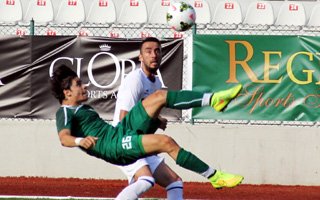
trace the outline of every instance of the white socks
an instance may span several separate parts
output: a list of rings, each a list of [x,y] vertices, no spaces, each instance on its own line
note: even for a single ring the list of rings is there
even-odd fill
[[[153,177],[145,176],[140,176],[137,181],[132,184],[129,185],[122,190],[118,195],[115,200],[137,200],[139,197],[141,195],[155,185],[155,181]],[[183,182],[181,181],[177,181],[170,184],[166,187],[167,193],[167,200],[183,200]]]
[[[210,101],[211,99],[212,93],[204,93],[202,100],[202,107],[210,105]]]
[[[207,178],[209,177],[216,172],[216,170],[210,167],[209,166],[208,170],[204,171],[206,172],[201,173],[201,175]]]
[[[129,185],[121,191],[118,195],[115,200],[134,200],[138,199],[139,196],[154,186],[155,181],[153,177],[147,176],[140,176],[137,181],[132,184]]]
[[[183,200],[183,182],[181,181],[177,181],[175,182],[174,182],[170,184],[166,187],[167,193],[167,200]]]

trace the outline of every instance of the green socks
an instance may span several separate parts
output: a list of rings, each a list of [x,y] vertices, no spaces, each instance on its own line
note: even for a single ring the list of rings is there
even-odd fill
[[[186,169],[188,169],[194,172],[201,174],[206,171],[208,170],[209,166],[193,154],[192,153],[187,151],[182,148],[181,148],[179,152],[177,157],[176,164]]]
[[[198,92],[185,90],[180,90],[182,91],[168,91],[167,96],[167,103],[166,107],[174,109],[188,109],[194,107],[201,107],[202,105],[203,94],[202,92]]]

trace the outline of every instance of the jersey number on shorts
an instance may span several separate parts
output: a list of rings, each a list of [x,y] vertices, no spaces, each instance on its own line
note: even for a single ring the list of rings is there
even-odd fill
[[[131,149],[132,147],[131,140],[131,136],[127,136],[123,138],[122,139],[122,148],[125,149]]]

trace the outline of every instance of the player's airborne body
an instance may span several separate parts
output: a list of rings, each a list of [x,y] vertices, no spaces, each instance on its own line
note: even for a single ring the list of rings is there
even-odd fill
[[[51,78],[52,92],[62,105],[57,112],[56,118],[58,132],[61,144],[67,147],[80,147],[89,154],[96,157],[117,165],[124,165],[132,163],[137,160],[144,157],[160,153],[167,153],[179,165],[184,168],[200,174],[209,179],[214,188],[233,187],[241,183],[243,177],[239,175],[235,175],[226,173],[216,170],[208,165],[193,154],[183,149],[170,137],[164,134],[146,134],[137,130],[131,129],[132,124],[136,128],[145,129],[152,125],[154,118],[157,118],[161,110],[164,106],[169,108],[178,109],[186,109],[194,107],[207,106],[211,106],[217,111],[223,110],[233,98],[235,98],[243,86],[239,85],[224,91],[217,92],[211,95],[193,91],[172,91],[158,90],[136,105],[116,127],[114,127],[103,120],[99,116],[91,107],[81,104],[88,99],[86,87],[72,70],[65,66],[60,66],[53,74]]]

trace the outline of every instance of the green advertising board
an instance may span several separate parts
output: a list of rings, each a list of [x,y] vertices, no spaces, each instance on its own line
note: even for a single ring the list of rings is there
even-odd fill
[[[192,114],[192,119],[250,120],[299,121],[317,121],[320,117],[319,104],[320,106],[320,37],[300,36],[230,35],[194,35],[193,40],[193,71],[192,75],[193,81],[192,86],[193,90],[212,92],[229,88],[239,83],[243,84],[244,88],[239,95],[228,107],[223,113],[218,113],[209,108],[201,108],[193,109]]]

